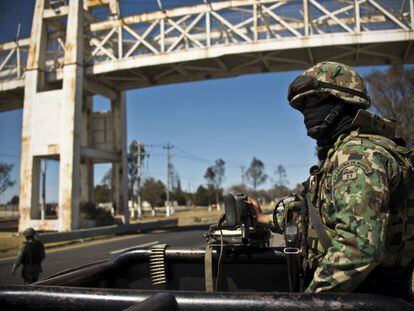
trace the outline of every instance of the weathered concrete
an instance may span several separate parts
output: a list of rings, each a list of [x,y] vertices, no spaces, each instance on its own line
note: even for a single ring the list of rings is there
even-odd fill
[[[115,151],[119,153],[121,157],[121,161],[113,163],[113,179],[112,177],[113,185],[114,201],[119,212],[124,214],[125,223],[129,223],[128,194],[128,177],[127,156],[126,133],[126,111],[125,94],[121,93],[117,99],[111,102],[111,106],[114,130],[113,131],[113,147]]]
[[[21,189],[19,232],[32,225],[35,229],[48,230],[69,231],[79,228],[79,212],[80,204],[93,200],[93,163],[113,162],[115,203],[120,211],[125,211],[125,221],[128,222],[127,193],[126,138],[125,99],[123,93],[117,93],[92,81],[85,81],[84,64],[84,18],[84,0],[73,0],[55,17],[50,10],[45,11],[45,0],[37,0],[30,43],[25,84],[25,101],[24,106],[20,189]],[[67,15],[66,41],[63,62],[63,79],[61,88],[47,84],[45,79],[47,28],[50,19],[62,18]],[[58,220],[40,220],[39,198],[40,160],[45,157],[59,160]],[[98,93],[108,96],[112,99],[111,111],[104,113],[93,113],[92,95]],[[83,90],[89,91],[88,96]]]
[[[25,95],[23,115],[22,141],[21,150],[20,179],[20,193],[19,210],[20,214],[19,223],[19,231],[22,231],[31,224],[30,219],[33,218],[32,208],[36,207],[38,202],[39,186],[39,166],[34,159],[32,144],[32,139],[36,134],[33,122],[33,115],[36,110],[39,103],[37,99],[37,91],[43,86],[45,53],[47,38],[46,26],[42,18],[43,11],[45,7],[45,0],[38,0],[35,6],[27,66],[27,70],[25,80]]]
[[[60,152],[59,187],[59,231],[66,231],[79,228],[79,212],[80,158],[80,151],[81,143],[80,139],[81,129],[81,115],[83,103],[83,0],[74,0],[69,2],[68,23],[66,34],[64,65],[63,71],[64,75],[63,82],[63,103],[61,111],[63,117],[61,121]]]

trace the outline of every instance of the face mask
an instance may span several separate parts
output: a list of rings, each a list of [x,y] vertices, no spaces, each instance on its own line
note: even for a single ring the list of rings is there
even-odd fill
[[[309,108],[306,107],[301,110],[304,116],[304,122],[307,129],[307,135],[317,140],[321,138],[324,134],[326,130],[327,126],[323,122],[328,115],[332,110],[335,107],[336,103],[331,103],[321,102],[316,106]]]

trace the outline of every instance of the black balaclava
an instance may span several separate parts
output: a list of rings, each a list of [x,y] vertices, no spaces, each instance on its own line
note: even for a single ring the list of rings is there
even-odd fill
[[[321,101],[315,106],[309,108],[305,106],[301,111],[304,116],[304,122],[307,129],[307,135],[317,140],[318,153],[318,157],[320,160],[324,160],[328,151],[340,135],[350,131],[353,129],[352,122],[358,110],[359,109],[349,105],[344,104],[344,102],[333,96],[329,96]],[[325,119],[338,105],[342,105],[342,108],[337,116],[333,120],[333,122],[326,127],[322,126]]]

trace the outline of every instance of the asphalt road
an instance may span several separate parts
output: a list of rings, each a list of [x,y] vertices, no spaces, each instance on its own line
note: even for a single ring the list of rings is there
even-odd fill
[[[102,241],[97,241],[90,245],[70,246],[64,249],[47,251],[45,260],[43,262],[43,271],[41,278],[51,275],[63,270],[83,265],[107,258],[115,255],[126,249],[134,247],[147,247],[159,243],[166,243],[173,247],[201,247],[205,244],[203,234],[208,228],[196,227],[184,230],[180,229],[165,231],[125,236],[114,239]],[[19,269],[13,277],[11,271],[13,263],[12,259],[0,260],[0,285],[16,285],[23,284]]]

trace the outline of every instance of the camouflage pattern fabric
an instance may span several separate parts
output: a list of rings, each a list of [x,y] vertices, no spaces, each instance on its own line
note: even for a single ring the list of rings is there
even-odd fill
[[[38,280],[40,273],[42,272],[41,263],[45,257],[45,253],[43,243],[37,240],[30,240],[23,243],[18,250],[18,254],[16,258],[15,263],[16,268],[23,264],[22,276],[26,283],[32,283]]]
[[[351,67],[341,63],[328,61],[318,63],[318,64],[306,70],[302,75],[310,76],[320,81],[355,90],[367,94],[365,83],[359,74]],[[365,109],[370,107],[370,101],[357,95],[334,89],[325,87],[319,87],[319,88],[306,91],[294,96],[290,102],[290,105],[294,108],[300,110],[303,104],[303,100],[306,96],[306,100],[312,102],[312,97],[319,101],[328,95],[332,95],[344,100],[347,104],[356,105]]]
[[[324,253],[320,246],[310,245],[309,258],[308,263],[312,266],[317,267],[311,282],[306,290],[307,293],[316,293],[330,291],[351,291],[361,284],[368,274],[387,257],[390,250],[390,235],[396,233],[389,230],[390,213],[396,215],[395,210],[391,211],[389,205],[392,194],[405,178],[404,173],[397,159],[384,146],[396,149],[396,144],[391,140],[382,136],[362,134],[358,131],[354,131],[347,135],[340,136],[328,155],[322,166],[310,179],[310,198],[317,208],[332,240],[332,246]],[[309,238],[316,236],[312,228],[309,228]],[[400,227],[400,237],[402,228]]]

